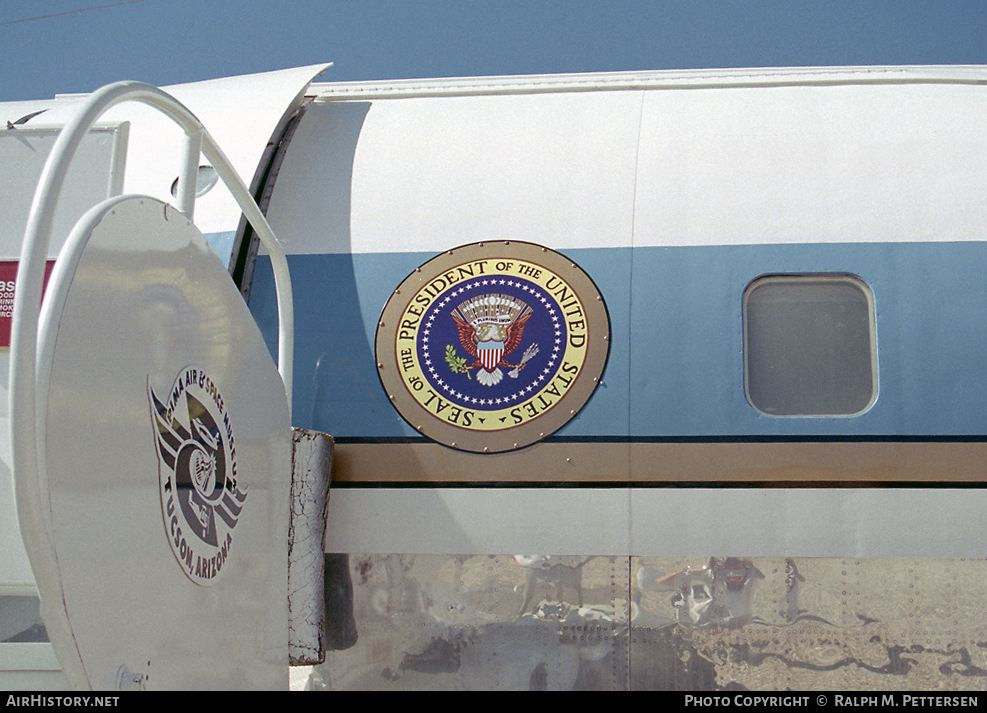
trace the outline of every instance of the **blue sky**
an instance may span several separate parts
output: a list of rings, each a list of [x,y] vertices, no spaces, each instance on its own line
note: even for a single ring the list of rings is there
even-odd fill
[[[9,0],[0,0],[0,42],[7,70],[0,80],[0,101],[50,97],[59,92],[86,92],[112,81],[134,79],[161,85],[334,61],[326,81],[418,77],[723,67],[906,64],[987,64],[987,0],[818,0],[324,0]]]

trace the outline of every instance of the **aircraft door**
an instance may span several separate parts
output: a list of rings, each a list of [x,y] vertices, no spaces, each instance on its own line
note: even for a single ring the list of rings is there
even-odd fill
[[[261,336],[226,270],[194,225],[182,213],[155,199],[131,196],[104,202],[85,216],[70,239],[80,250],[59,260],[42,317],[38,383],[43,483],[55,577],[38,577],[46,614],[61,603],[54,595],[60,586],[67,626],[50,632],[60,658],[76,654],[86,681],[92,688],[284,688],[287,684],[287,535],[291,434],[285,389]]]

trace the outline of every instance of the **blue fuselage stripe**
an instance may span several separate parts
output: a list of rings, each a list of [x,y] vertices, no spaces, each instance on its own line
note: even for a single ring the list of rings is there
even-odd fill
[[[868,243],[582,249],[566,251],[595,281],[608,305],[613,343],[603,381],[583,411],[556,435],[575,438],[873,436],[975,436],[987,433],[987,283],[987,245],[976,242],[949,243]],[[744,386],[742,297],[747,286],[759,276],[783,273],[838,273],[859,276],[873,291],[877,323],[879,394],[874,406],[860,416],[795,418],[763,416],[747,402]],[[413,270],[434,256],[422,253],[289,255],[296,309],[295,424],[350,439],[416,436],[388,402],[377,376],[373,347],[377,318],[395,287]],[[249,304],[273,352],[276,348],[276,308],[269,260],[259,259]]]

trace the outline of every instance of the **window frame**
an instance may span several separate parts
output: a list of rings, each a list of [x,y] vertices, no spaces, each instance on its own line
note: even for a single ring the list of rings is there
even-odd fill
[[[811,273],[772,273],[760,275],[749,282],[744,289],[742,301],[743,345],[743,373],[745,397],[748,403],[758,414],[774,418],[853,418],[868,412],[877,401],[879,393],[876,311],[873,291],[863,279],[850,273],[835,273],[813,272]],[[870,397],[862,408],[853,412],[821,413],[772,413],[761,408],[751,394],[750,363],[751,354],[749,304],[751,295],[759,287],[767,283],[780,283],[801,282],[807,284],[832,283],[836,282],[848,284],[860,291],[866,301],[867,313],[868,346],[870,361]]]

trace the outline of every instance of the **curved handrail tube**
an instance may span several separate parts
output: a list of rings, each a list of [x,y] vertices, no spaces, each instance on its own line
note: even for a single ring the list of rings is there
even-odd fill
[[[156,108],[181,126],[185,133],[185,154],[179,179],[177,207],[191,219],[194,208],[196,181],[200,150],[213,165],[271,256],[279,314],[279,342],[278,367],[291,411],[293,351],[293,305],[290,279],[285,252],[236,170],[196,117],[175,98],[155,87],[139,82],[127,81],[108,85],[94,92],[61,131],[46,162],[30,208],[18,269],[12,318],[9,381],[12,462],[18,518],[24,543],[37,579],[54,585],[63,599],[50,526],[41,503],[46,494],[39,477],[39,465],[43,460],[37,409],[37,369],[38,333],[44,273],[53,225],[54,211],[72,160],[87,132],[109,108],[127,101],[136,101]],[[73,684],[88,685],[88,679],[77,651],[55,648],[66,675]],[[52,641],[72,641],[71,628],[64,610],[64,601],[54,608],[46,608],[46,627],[62,636],[52,636]]]

